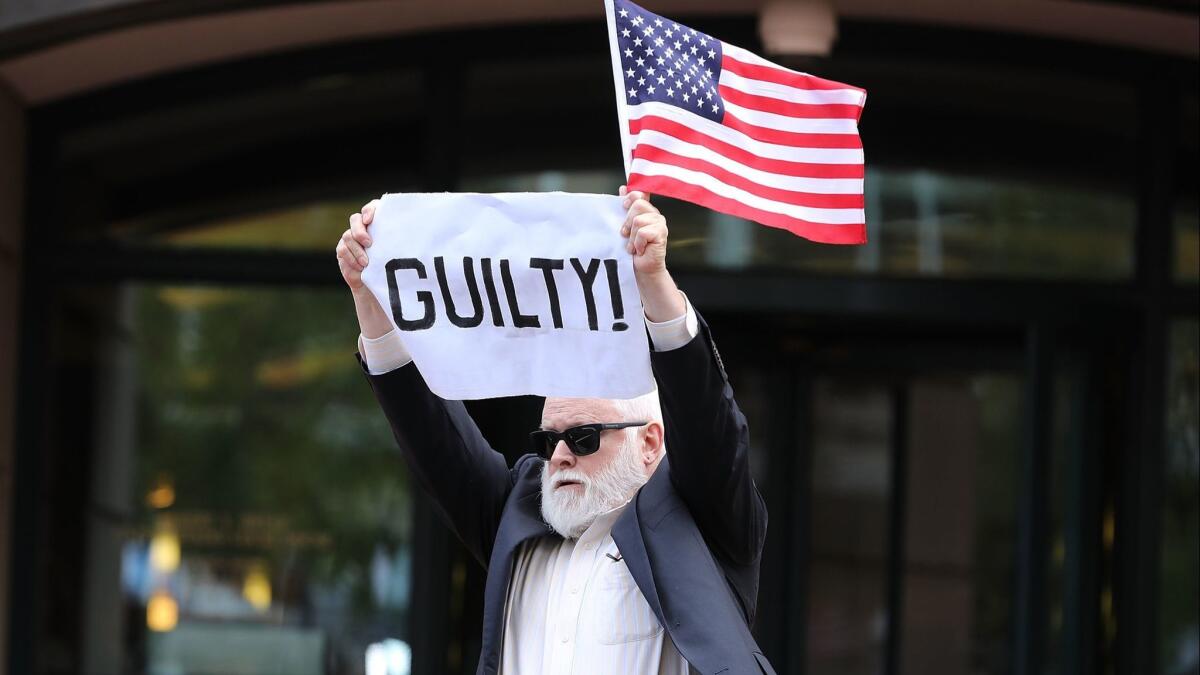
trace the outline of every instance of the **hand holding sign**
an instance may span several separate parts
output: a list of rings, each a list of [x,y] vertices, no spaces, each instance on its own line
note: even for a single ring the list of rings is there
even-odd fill
[[[389,195],[351,219],[351,226],[338,246],[339,265],[349,286],[363,283],[376,297],[388,321],[397,328],[431,390],[445,398],[480,398],[531,393],[560,396],[630,398],[653,389],[645,331],[640,329],[641,310],[631,257],[620,234],[625,212],[616,196],[552,194],[455,195],[451,194]],[[643,251],[665,243],[665,225],[648,229]],[[367,266],[361,265],[367,246],[373,243]]]

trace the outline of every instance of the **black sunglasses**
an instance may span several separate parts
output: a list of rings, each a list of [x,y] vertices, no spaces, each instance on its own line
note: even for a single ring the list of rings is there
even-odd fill
[[[565,441],[569,450],[576,456],[586,456],[594,453],[599,449],[602,431],[644,426],[650,422],[604,423],[585,424],[569,428],[561,432],[550,430],[538,430],[530,433],[530,451],[548,460],[552,455],[560,440]]]

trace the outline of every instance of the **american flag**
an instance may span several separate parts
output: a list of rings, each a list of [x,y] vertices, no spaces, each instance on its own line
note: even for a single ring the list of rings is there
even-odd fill
[[[664,18],[625,0],[605,0],[628,188],[686,200],[708,208],[792,232],[816,242],[858,245],[866,241],[863,186],[864,159],[858,124],[866,94],[865,90],[780,67],[754,54]]]

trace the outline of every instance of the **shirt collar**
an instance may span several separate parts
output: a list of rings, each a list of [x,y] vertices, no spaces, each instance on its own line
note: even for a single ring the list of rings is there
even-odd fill
[[[614,524],[633,498],[612,509],[599,515],[579,538],[578,543],[584,543],[595,542],[600,540],[609,535]]]

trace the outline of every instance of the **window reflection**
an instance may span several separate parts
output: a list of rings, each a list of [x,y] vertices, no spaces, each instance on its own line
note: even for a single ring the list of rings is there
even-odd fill
[[[672,238],[681,237],[687,264],[697,266],[763,268],[834,274],[963,277],[1122,279],[1131,276],[1135,203],[1131,196],[1105,190],[995,177],[958,175],[930,170],[870,167],[865,184],[869,242],[861,246],[833,246],[813,244],[790,234],[669,200],[662,207],[672,225]]]
[[[112,225],[111,232],[113,238],[127,245],[148,245],[153,247],[213,249],[259,249],[276,251],[331,250],[347,224],[348,215],[357,211],[373,197],[315,202],[221,219],[181,223],[164,222],[156,218],[134,220]]]
[[[1195,673],[1200,666],[1200,581],[1196,575],[1200,565],[1200,418],[1200,357],[1197,352],[1200,341],[1200,323],[1193,319],[1174,322],[1171,330],[1167,388],[1166,444],[1160,591],[1160,644],[1159,662],[1163,675]]]
[[[92,516],[89,520],[83,636],[87,672],[222,673],[230,675],[362,673],[370,662],[378,673],[400,673],[410,595],[411,525],[409,485],[387,428],[353,358],[356,324],[346,294],[333,290],[129,285],[110,290],[88,289],[77,294],[92,306],[111,308],[112,323],[102,318],[99,360],[108,372],[98,382]]]
[[[1117,280],[1131,277],[1136,204],[1132,195],[1095,186],[1062,184],[996,176],[975,176],[934,170],[870,166],[865,189],[870,242],[861,246],[816,245],[782,230],[765,227],[681,201],[659,197],[654,201],[669,218],[673,266],[695,269],[773,269],[815,273],[859,275]],[[612,193],[623,181],[620,172],[601,170],[550,170],[470,176],[460,186],[467,191],[562,191]]]
[[[1176,181],[1172,219],[1172,228],[1174,239],[1174,275],[1176,280],[1195,283],[1200,277],[1200,195],[1197,190],[1197,184],[1200,179],[1200,163],[1197,156],[1200,139],[1200,98],[1194,94],[1184,97],[1180,141],[1176,162]]]
[[[885,574],[890,488],[892,407],[888,389],[882,385],[823,379],[813,385],[813,412],[811,549],[808,620],[808,672],[812,675],[871,675],[882,671],[883,646],[886,639],[887,613]]]
[[[1020,378],[1010,375],[983,373],[967,376],[924,378],[911,384],[904,585],[902,672],[954,675],[959,673],[1000,674],[1010,671],[1015,533],[1015,511],[1022,408]]]

